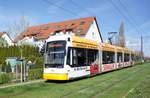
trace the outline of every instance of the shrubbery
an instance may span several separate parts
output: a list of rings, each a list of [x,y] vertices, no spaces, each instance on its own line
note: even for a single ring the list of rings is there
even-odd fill
[[[11,73],[1,73],[0,76],[0,84],[8,83],[11,82],[12,78],[13,78],[13,74]]]
[[[41,68],[43,64],[43,57],[39,52],[39,48],[34,46],[28,45],[24,45],[20,46],[16,46],[2,47],[0,45],[0,59],[1,57],[0,62],[0,66],[1,64],[3,65],[7,65],[2,63],[4,63],[8,56],[9,57],[16,57],[20,58],[21,54],[21,49],[22,51],[22,57],[27,61],[32,61],[36,66],[36,68]]]
[[[31,69],[29,70],[28,79],[29,80],[41,79],[43,76],[43,69],[41,68],[37,68],[35,69]]]
[[[10,57],[20,57],[21,53],[21,49],[23,53],[22,54],[23,57],[30,57],[32,55],[37,57],[40,56],[39,52],[39,48],[34,46],[27,45],[24,45],[20,46],[16,46],[2,47],[0,45],[0,56],[1,58]]]
[[[0,68],[2,72],[6,72],[7,73],[3,73],[1,74],[0,72],[0,84],[5,83],[6,83],[10,82],[11,78],[10,77],[11,67],[9,63],[7,65],[6,63],[6,59],[9,57],[15,57],[20,58],[21,54],[21,49],[22,51],[22,56],[27,62],[30,61],[34,64],[31,64],[35,66],[30,66],[31,69],[29,69],[28,78],[30,80],[38,79],[42,78],[43,71],[42,67],[43,69],[43,57],[39,52],[39,48],[34,46],[27,45],[23,45],[21,46],[14,46],[4,47],[0,46]],[[18,70],[20,69],[19,67]]]

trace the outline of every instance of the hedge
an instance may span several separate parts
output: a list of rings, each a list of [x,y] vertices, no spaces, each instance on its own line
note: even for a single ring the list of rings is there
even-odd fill
[[[44,60],[43,62],[43,57],[39,52],[39,48],[34,46],[28,45],[23,45],[21,46],[16,46],[2,47],[0,45],[0,65],[1,65],[5,62],[6,58],[11,57],[18,57],[18,59],[21,55],[21,51],[22,49],[22,54],[23,58],[27,61],[33,61],[31,62],[35,63],[36,67],[42,67]]]
[[[24,45],[20,46],[16,46],[2,47],[0,45],[0,56],[1,58],[10,57],[20,57],[21,51],[22,49],[22,56],[25,57],[30,57],[32,55],[37,57],[40,56],[39,49],[40,48],[28,45]]]
[[[30,69],[29,72],[28,76],[28,80],[31,80],[42,79],[43,75],[43,69],[41,68],[38,68],[34,69]]]
[[[0,73],[0,84],[8,83],[11,82],[12,78],[13,78],[13,74],[11,73]]]

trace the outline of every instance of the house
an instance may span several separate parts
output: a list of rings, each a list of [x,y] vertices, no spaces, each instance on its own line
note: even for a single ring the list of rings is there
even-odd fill
[[[2,38],[7,42],[8,46],[14,45],[13,44],[12,39],[10,37],[6,32],[0,32],[0,38]]]
[[[20,34],[20,35],[15,38],[15,42],[19,42],[34,43],[41,41],[40,44],[50,37],[51,36],[52,36],[59,33],[68,34],[73,34],[77,36],[84,37],[95,41],[102,42],[102,38],[101,33],[100,31],[95,17],[86,17],[88,18],[84,18],[69,20],[61,22],[57,22],[45,24],[37,26],[34,26],[30,27]]]

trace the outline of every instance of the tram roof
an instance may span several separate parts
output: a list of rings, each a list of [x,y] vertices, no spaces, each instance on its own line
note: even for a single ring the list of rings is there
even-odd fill
[[[130,50],[129,49],[125,47],[121,47],[113,45],[107,43],[103,43],[101,44],[102,50],[106,51],[110,51],[114,52],[115,51],[120,52],[129,53],[132,51]],[[85,44],[95,46],[96,49],[96,46],[98,50],[98,47],[100,47],[99,43],[95,41],[88,39],[82,37],[72,36],[72,42],[74,42],[80,44]]]
[[[130,53],[132,51],[130,50],[129,49],[125,47],[121,47],[113,45],[107,43],[103,43],[102,46],[102,50],[107,51],[115,51],[119,52]]]

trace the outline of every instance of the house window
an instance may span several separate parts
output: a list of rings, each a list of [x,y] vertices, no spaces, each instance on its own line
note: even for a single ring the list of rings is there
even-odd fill
[[[92,38],[94,38],[94,32],[92,32]]]

